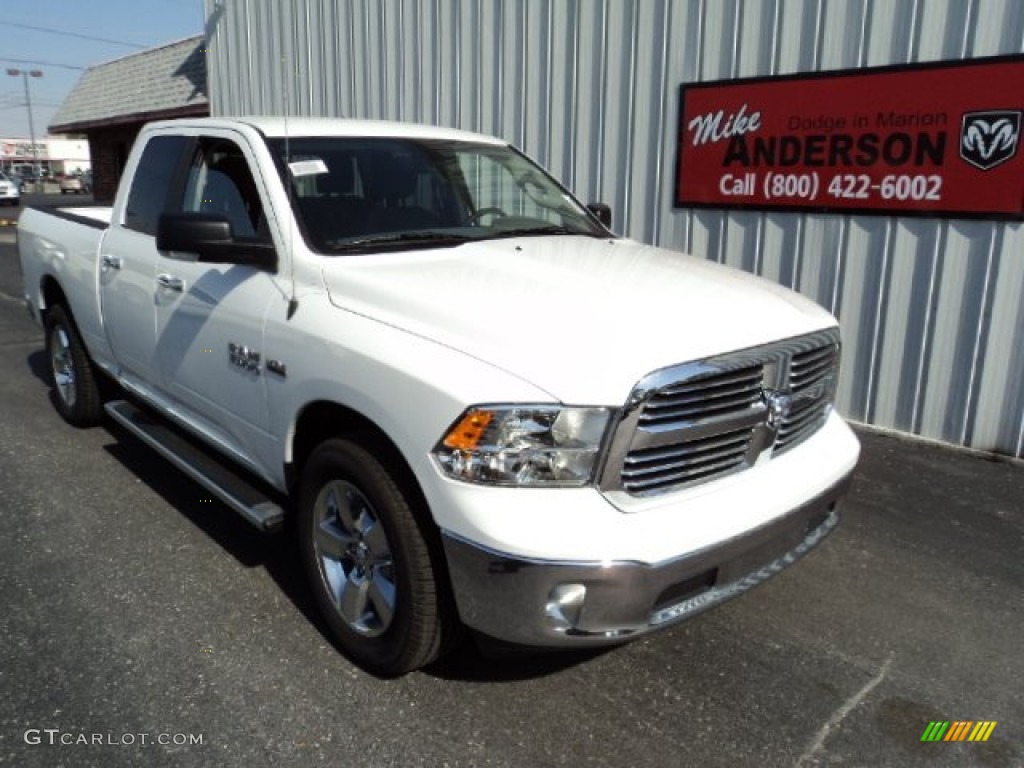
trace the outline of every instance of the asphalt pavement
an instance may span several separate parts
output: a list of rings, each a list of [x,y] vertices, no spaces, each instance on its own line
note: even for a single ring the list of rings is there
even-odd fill
[[[487,659],[471,646],[421,672],[387,682],[367,675],[336,652],[314,612],[287,539],[263,536],[135,440],[111,425],[83,432],[63,424],[51,405],[41,334],[24,309],[11,229],[0,231],[0,765],[22,766],[538,766],[973,766],[1013,768],[1024,762],[1024,464],[861,430],[863,457],[839,530],[799,564],[742,597],[659,634],[608,652]],[[988,742],[921,742],[930,721],[996,721]]]

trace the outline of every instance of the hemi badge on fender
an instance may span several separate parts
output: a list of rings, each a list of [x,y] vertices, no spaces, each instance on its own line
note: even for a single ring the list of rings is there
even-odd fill
[[[284,378],[287,376],[287,367],[283,362],[271,359],[266,360],[266,367],[268,371],[276,374]]]

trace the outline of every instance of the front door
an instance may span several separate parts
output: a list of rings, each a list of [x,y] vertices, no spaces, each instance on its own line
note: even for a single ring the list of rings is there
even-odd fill
[[[186,254],[159,253],[156,265],[156,350],[163,390],[228,451],[256,466],[272,438],[268,433],[268,412],[264,380],[268,373],[263,352],[263,327],[269,312],[284,314],[288,295],[277,275],[248,265],[202,263]],[[229,135],[199,137],[186,179],[181,207],[182,212],[220,213],[228,216],[236,240],[270,241],[262,195],[252,172],[252,158]]]

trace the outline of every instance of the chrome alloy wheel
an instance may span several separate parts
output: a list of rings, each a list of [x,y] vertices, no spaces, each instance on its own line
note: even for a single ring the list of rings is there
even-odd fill
[[[51,363],[58,396],[69,409],[75,406],[76,394],[74,366],[70,339],[66,329],[58,324],[51,332]]]
[[[324,486],[317,497],[314,512],[313,543],[321,577],[335,607],[341,617],[354,632],[367,637],[374,637],[386,632],[394,617],[397,592],[392,554],[385,530],[369,500],[357,487],[343,480],[334,480]]]

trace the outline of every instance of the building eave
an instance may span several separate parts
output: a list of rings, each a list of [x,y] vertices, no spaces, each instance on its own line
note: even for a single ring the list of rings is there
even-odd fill
[[[162,120],[189,117],[206,116],[210,114],[210,108],[208,102],[153,111],[112,116],[108,118],[93,120],[87,120],[49,126],[49,132],[61,134],[88,132],[95,129],[144,124],[158,120]]]

